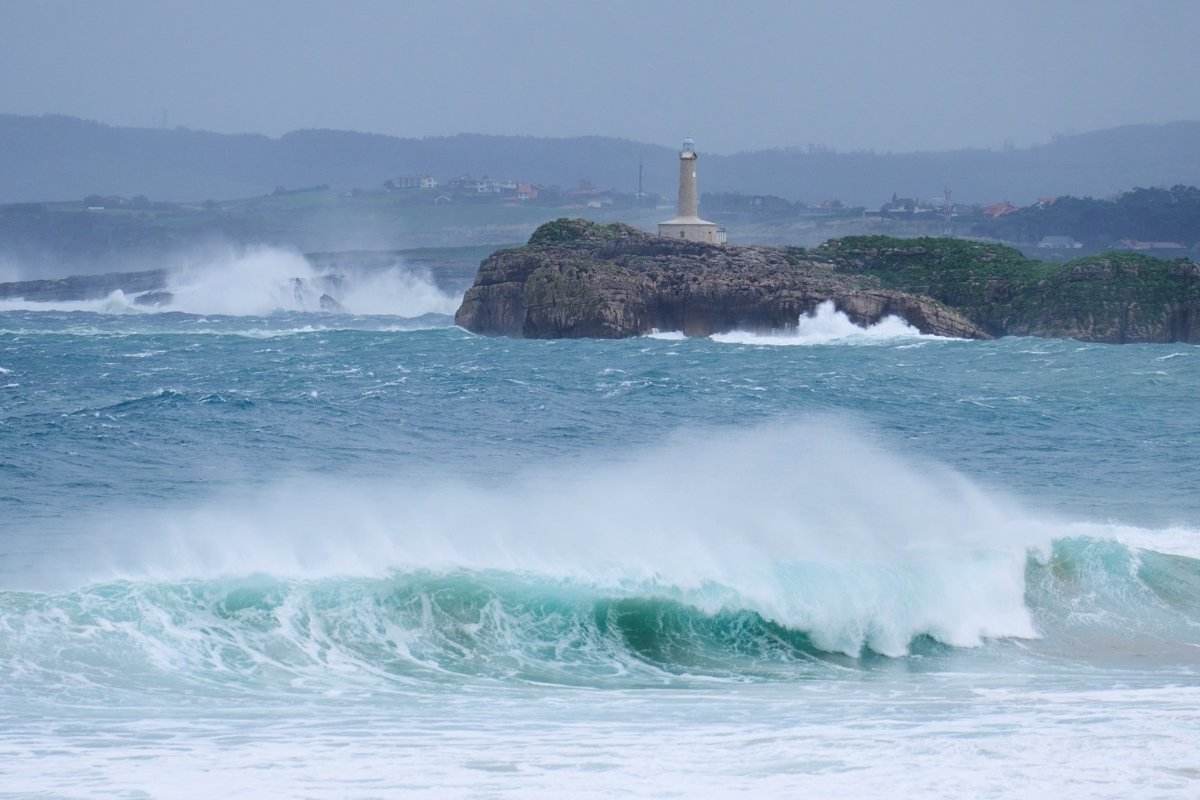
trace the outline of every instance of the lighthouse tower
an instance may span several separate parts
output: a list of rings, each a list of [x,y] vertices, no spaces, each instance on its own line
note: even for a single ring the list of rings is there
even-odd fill
[[[714,244],[723,244],[726,239],[725,232],[714,223],[698,218],[698,200],[696,176],[697,155],[694,146],[694,142],[690,137],[685,139],[680,154],[680,169],[677,217],[658,224],[658,235],[662,237]]]

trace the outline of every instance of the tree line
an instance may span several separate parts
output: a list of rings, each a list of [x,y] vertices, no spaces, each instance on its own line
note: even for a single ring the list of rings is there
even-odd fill
[[[1089,247],[1104,248],[1121,239],[1161,242],[1175,242],[1191,248],[1200,240],[1200,189],[1194,186],[1176,185],[1170,188],[1136,188],[1110,199],[1064,196],[995,219],[977,222],[973,227],[974,234],[1021,243],[1035,243],[1046,236],[1070,236]]]

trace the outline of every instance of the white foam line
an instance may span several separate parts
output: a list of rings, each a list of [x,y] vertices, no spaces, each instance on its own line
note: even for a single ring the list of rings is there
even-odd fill
[[[818,306],[812,314],[800,317],[795,331],[787,333],[761,334],[739,331],[709,336],[712,341],[724,344],[781,346],[806,346],[834,344],[869,345],[915,339],[948,341],[948,338],[923,334],[899,317],[889,316],[866,328],[855,325],[843,312],[837,310],[832,301],[825,301]]]

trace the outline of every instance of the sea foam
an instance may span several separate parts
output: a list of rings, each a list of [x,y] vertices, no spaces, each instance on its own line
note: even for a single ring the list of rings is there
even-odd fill
[[[824,420],[682,436],[613,464],[559,464],[487,486],[399,478],[391,482],[347,482],[306,477],[288,479],[250,496],[223,498],[190,510],[123,520],[137,533],[124,550],[111,553],[107,570],[89,579],[177,580],[258,574],[307,579],[432,571],[493,571],[567,581],[624,596],[663,596],[709,612],[744,608],[774,622],[807,632],[821,649],[857,654],[864,646],[889,655],[902,655],[913,638],[925,634],[951,645],[977,645],[986,637],[1035,636],[1024,602],[1024,571],[1027,548],[1046,542],[1049,534],[1012,503],[985,492],[951,470],[894,454],[834,420]]]
[[[408,267],[400,259],[390,268],[370,271],[356,270],[342,276],[316,270],[298,251],[265,245],[242,247],[226,247],[178,258],[169,268],[163,290],[129,295],[119,289],[100,299],[60,301],[36,301],[17,298],[0,301],[0,311],[49,311],[112,314],[182,312],[187,314],[260,317],[282,312],[322,312],[322,295],[329,294],[347,314],[416,317],[427,314],[454,314],[461,296],[441,290],[428,272]],[[137,302],[142,295],[153,295],[154,304]]]
[[[803,346],[833,344],[873,344],[909,339],[939,340],[945,338],[923,334],[898,316],[888,316],[873,325],[862,327],[853,323],[845,313],[837,310],[833,301],[822,302],[810,315],[803,315],[799,318],[795,331],[767,334],[738,331],[711,335],[711,339],[716,342],[730,344],[771,345],[799,345]]]
[[[319,272],[298,252],[275,247],[255,246],[207,256],[174,270],[166,287],[174,297],[163,309],[199,314],[216,314],[234,316],[263,316],[279,311],[320,311],[322,295],[326,294],[326,273]],[[328,293],[349,313],[413,317],[428,313],[453,314],[460,298],[439,289],[427,273],[409,269],[398,261],[395,266],[382,271],[356,272],[339,278],[337,288]]]

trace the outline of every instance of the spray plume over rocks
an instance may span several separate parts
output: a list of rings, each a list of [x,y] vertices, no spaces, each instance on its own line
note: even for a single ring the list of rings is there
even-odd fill
[[[171,268],[4,283],[0,283],[0,307],[116,313],[143,311],[164,311],[235,316],[265,316],[278,311],[323,312],[411,317],[427,314],[453,314],[459,296],[451,287],[442,288],[428,271],[407,265],[401,258],[383,253],[370,260],[351,253],[341,260],[324,253],[309,257],[292,250],[267,246],[223,248],[176,259]]]

